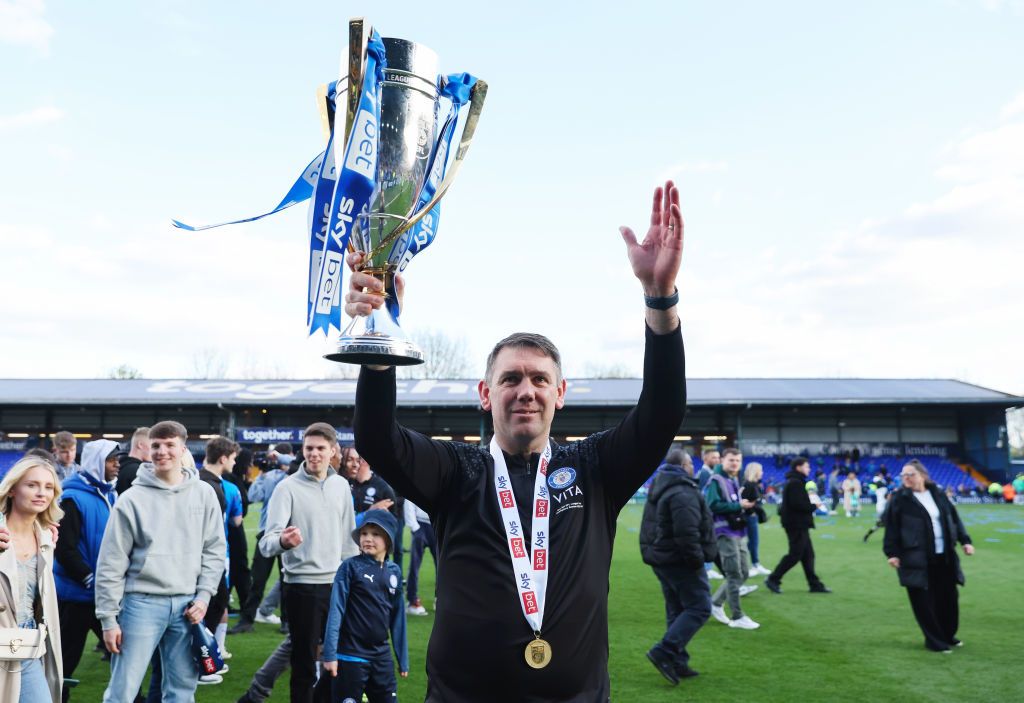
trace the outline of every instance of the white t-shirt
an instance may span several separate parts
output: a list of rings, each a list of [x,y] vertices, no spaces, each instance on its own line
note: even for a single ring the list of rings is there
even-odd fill
[[[942,554],[944,551],[944,542],[940,520],[940,513],[937,505],[931,493],[927,489],[920,492],[914,492],[914,496],[918,500],[928,513],[931,519],[935,541],[935,550],[936,554]]]

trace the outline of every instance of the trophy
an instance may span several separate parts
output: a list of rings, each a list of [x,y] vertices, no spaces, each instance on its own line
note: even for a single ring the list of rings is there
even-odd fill
[[[366,316],[357,316],[347,325],[326,359],[346,363],[397,366],[423,363],[423,354],[399,327],[395,277],[428,236],[432,239],[440,202],[459,168],[471,141],[487,91],[486,83],[474,80],[469,93],[468,111],[456,154],[448,166],[448,143],[453,137],[457,116],[438,117],[446,80],[438,74],[438,54],[421,44],[399,38],[383,38],[385,61],[379,95],[380,121],[375,135],[376,139],[376,184],[367,212],[355,218],[347,248],[365,254],[360,270],[382,281],[385,305]],[[366,69],[366,44],[371,31],[360,17],[350,21],[350,41],[347,55],[348,81],[347,112],[344,116],[346,141],[353,129],[360,130],[355,114]],[[321,117],[329,134],[336,115],[322,88],[320,93]]]

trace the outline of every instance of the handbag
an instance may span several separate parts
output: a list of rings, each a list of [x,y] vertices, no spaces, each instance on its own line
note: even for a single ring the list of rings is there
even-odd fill
[[[47,632],[45,623],[41,623],[37,628],[0,628],[0,660],[7,671],[12,671],[5,662],[20,662],[39,658],[45,655],[47,650],[46,643]]]

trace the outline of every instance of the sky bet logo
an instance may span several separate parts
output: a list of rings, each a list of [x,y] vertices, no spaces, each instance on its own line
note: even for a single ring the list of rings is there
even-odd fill
[[[541,571],[546,569],[547,560],[546,559],[546,550],[542,549],[534,549],[533,556],[533,567],[535,571]]]
[[[526,591],[522,593],[522,598],[524,609],[527,614],[533,614],[538,612],[536,597],[532,591]]]
[[[519,537],[515,537],[510,540],[511,551],[514,558],[525,558],[526,554],[523,539]]]
[[[536,502],[536,513],[535,517],[542,518],[548,516],[548,508],[549,502],[546,500],[538,499]]]
[[[513,493],[509,490],[503,490],[499,492],[501,507],[505,509],[514,507]]]
[[[351,146],[347,154],[345,168],[356,172],[368,179],[374,179],[376,170],[378,129],[375,117],[372,113],[366,110],[360,110],[353,127]],[[364,95],[373,105],[374,101],[373,94],[368,91]]]

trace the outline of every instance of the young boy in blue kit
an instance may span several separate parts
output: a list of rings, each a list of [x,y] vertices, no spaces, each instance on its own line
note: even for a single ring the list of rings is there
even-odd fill
[[[332,697],[334,701],[361,701],[364,691],[370,703],[391,703],[397,700],[397,685],[388,645],[389,633],[402,678],[407,677],[409,668],[406,635],[406,620],[402,592],[402,575],[400,567],[386,558],[394,546],[397,520],[387,510],[375,509],[365,512],[362,525],[353,532],[353,537],[359,544],[361,554],[344,561],[338,570],[333,584],[323,647],[324,669],[333,676]]]

